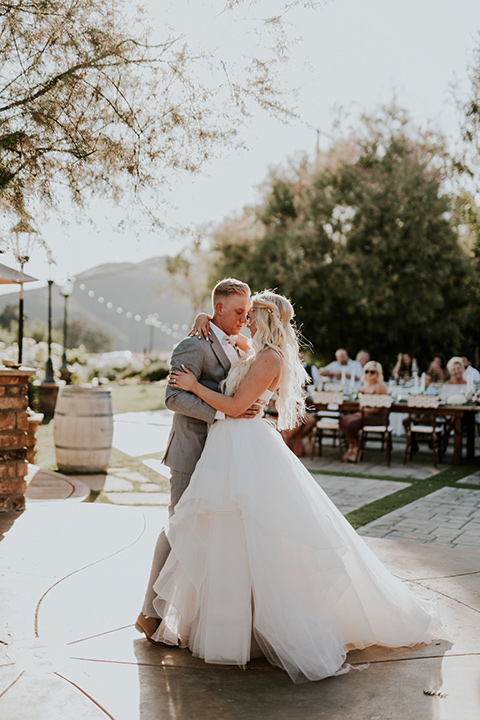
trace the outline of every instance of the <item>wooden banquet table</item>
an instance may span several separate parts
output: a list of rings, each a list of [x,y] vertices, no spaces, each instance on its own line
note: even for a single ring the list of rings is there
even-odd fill
[[[462,459],[462,426],[464,421],[466,432],[466,458],[469,462],[475,458],[475,413],[480,411],[480,404],[476,405],[439,405],[436,409],[437,416],[442,417],[449,417],[453,418],[453,464],[456,465],[460,464]],[[406,414],[417,413],[423,409],[416,407],[410,407],[405,403],[393,403],[390,409],[394,412]],[[343,413],[354,412],[359,410],[359,402],[352,400],[344,400],[342,404],[338,406],[339,411]],[[317,411],[331,409],[327,404],[315,403],[315,408]],[[428,413],[428,408],[423,410]]]

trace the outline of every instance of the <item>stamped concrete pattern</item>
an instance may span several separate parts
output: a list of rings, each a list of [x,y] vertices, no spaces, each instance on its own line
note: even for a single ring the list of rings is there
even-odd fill
[[[167,517],[168,494],[162,491],[169,473],[158,457],[142,460],[149,475],[126,468],[111,469],[108,474],[81,478],[96,495],[96,503],[73,502],[67,497],[46,502],[55,484],[49,476],[41,502],[31,503],[24,515],[0,515],[0,717],[4,720],[158,720],[207,717],[211,720],[293,720],[454,720],[478,717],[480,665],[478,650],[480,639],[480,487],[480,471],[460,480],[473,488],[446,487],[360,529],[368,543],[390,570],[424,597],[437,600],[445,630],[435,645],[390,649],[375,647],[349,653],[348,661],[355,667],[369,665],[365,670],[295,687],[284,673],[260,659],[250,662],[246,669],[207,665],[186,651],[153,646],[135,631],[134,622],[140,607],[156,538]],[[370,450],[360,464],[351,466],[339,462],[336,448],[325,448],[324,458],[304,462],[317,471],[312,475],[344,514],[408,486],[410,478],[425,479],[437,473],[429,453],[419,454],[413,463],[402,464],[402,444],[395,446],[391,469],[386,467],[380,451]],[[117,418],[116,445],[129,457],[158,454],[169,432],[169,414],[136,413]],[[425,695],[425,691],[445,693],[445,697]],[[397,480],[365,478],[364,473]],[[159,485],[152,481],[152,469],[159,475]],[[69,486],[60,479],[60,495]],[[321,470],[343,473],[339,475],[321,474]]]
[[[21,516],[0,517],[0,530],[6,533],[0,547],[2,589],[0,623],[0,717],[4,720],[158,720],[207,717],[211,720],[317,720],[453,720],[476,717],[478,710],[479,647],[480,637],[478,580],[480,572],[478,549],[428,547],[369,538],[368,543],[391,570],[424,597],[438,600],[445,630],[436,644],[394,650],[376,647],[350,653],[348,659],[353,666],[369,665],[365,670],[295,687],[284,673],[261,659],[250,662],[245,670],[226,666],[209,666],[186,651],[153,646],[133,629],[148,572],[153,544],[167,511],[68,502],[59,514],[57,506],[37,505]],[[424,695],[426,690],[446,693],[446,697]]]
[[[419,543],[451,546],[480,547],[480,494],[479,490],[450,487],[445,487],[390,513],[360,528],[359,533],[366,536],[386,538]]]

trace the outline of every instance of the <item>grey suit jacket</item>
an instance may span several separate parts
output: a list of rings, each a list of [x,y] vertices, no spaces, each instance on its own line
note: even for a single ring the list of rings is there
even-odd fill
[[[192,473],[203,450],[209,426],[214,420],[216,410],[190,392],[167,386],[165,401],[167,407],[175,413],[163,463],[174,470],[188,474]],[[181,341],[174,349],[171,360],[171,368],[181,370],[182,364],[194,373],[199,382],[213,390],[218,391],[219,385],[230,369],[230,362],[214,333],[210,333],[209,338],[188,337]]]

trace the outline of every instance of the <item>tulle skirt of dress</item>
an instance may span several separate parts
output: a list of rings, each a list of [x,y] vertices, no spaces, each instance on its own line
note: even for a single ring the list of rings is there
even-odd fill
[[[294,681],[316,680],[346,671],[345,661],[348,650],[377,644],[390,647],[410,646],[439,637],[440,625],[433,604],[414,595],[400,580],[392,576],[362,540],[269,423],[259,419],[230,419],[216,423],[209,433],[204,451],[170,522],[167,534],[172,550],[153,588],[157,595],[153,605],[163,621],[152,639],[191,648],[192,653],[210,663],[246,665],[251,656],[252,641],[272,663],[286,670]]]

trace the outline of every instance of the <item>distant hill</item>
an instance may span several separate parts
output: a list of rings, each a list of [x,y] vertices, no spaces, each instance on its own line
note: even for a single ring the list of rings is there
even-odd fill
[[[111,335],[113,349],[140,352],[149,347],[151,338],[153,350],[170,350],[173,344],[185,335],[185,326],[191,327],[192,312],[188,299],[182,296],[174,287],[170,276],[166,269],[166,257],[157,257],[138,263],[114,263],[100,265],[77,275],[73,292],[68,302],[68,316],[83,318],[90,326],[100,328]],[[47,323],[48,305],[47,288],[31,290],[25,285],[25,313],[29,321],[37,318]],[[63,299],[56,285],[52,289],[52,315],[54,324],[63,319]],[[18,289],[11,293],[0,296],[0,313],[7,304],[18,304]],[[145,319],[156,312],[160,327],[155,327],[151,336],[151,327],[145,323]]]

